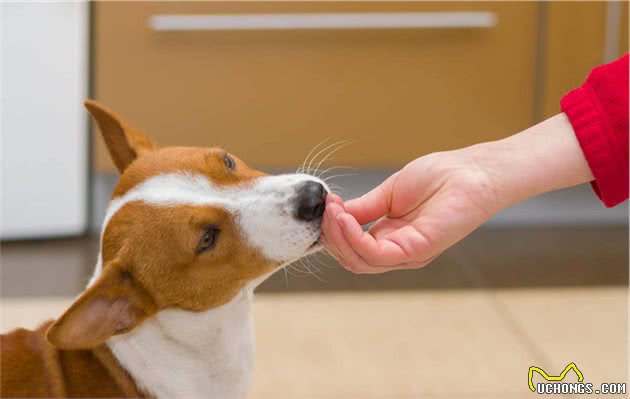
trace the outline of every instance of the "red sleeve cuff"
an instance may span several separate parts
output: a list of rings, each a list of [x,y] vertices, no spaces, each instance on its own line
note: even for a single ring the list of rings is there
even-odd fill
[[[596,194],[602,201],[606,207],[612,207],[628,199],[628,166],[623,164],[625,162],[618,152],[620,143],[616,143],[616,137],[611,133],[611,127],[607,125],[606,115],[602,110],[595,94],[590,92],[590,88],[586,85],[570,91],[561,101],[561,109],[568,116],[585,157],[595,179],[591,184]]]

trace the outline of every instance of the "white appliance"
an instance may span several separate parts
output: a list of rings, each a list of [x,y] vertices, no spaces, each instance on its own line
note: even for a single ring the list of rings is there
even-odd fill
[[[0,86],[1,170],[1,190],[0,239],[18,239],[75,235],[84,232],[87,226],[88,182],[88,120],[81,104],[88,94],[88,39],[89,35],[88,4],[84,2],[1,2],[0,6],[1,78]]]

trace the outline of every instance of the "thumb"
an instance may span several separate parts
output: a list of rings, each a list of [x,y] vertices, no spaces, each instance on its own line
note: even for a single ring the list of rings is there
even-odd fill
[[[358,198],[345,202],[345,208],[346,212],[352,215],[357,220],[359,224],[365,224],[376,220],[388,214],[391,208],[391,200],[394,183],[399,172],[396,173],[387,178],[384,182],[367,193]]]

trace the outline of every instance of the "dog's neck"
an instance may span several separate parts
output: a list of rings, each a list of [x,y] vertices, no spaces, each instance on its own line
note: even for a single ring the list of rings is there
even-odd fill
[[[250,310],[254,287],[248,287],[230,302],[220,307],[203,312],[193,312],[173,309],[163,310],[143,323],[131,332],[110,338],[107,344],[120,363],[130,374],[141,389],[158,398],[244,398],[247,393],[253,366],[254,344],[255,340],[253,322]]]
[[[253,370],[255,346],[255,335],[251,307],[254,289],[270,276],[272,272],[250,282],[227,304],[202,312],[196,312],[177,309],[165,309],[152,316],[130,332],[112,337],[106,343],[120,364],[132,377],[139,388],[151,396],[158,398],[243,398],[247,396]],[[95,271],[88,285],[92,285],[102,271],[102,254],[99,255]]]

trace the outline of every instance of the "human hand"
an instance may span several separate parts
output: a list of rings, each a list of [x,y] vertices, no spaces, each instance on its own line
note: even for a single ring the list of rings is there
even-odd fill
[[[355,273],[379,273],[400,269],[419,268],[429,263],[447,248],[467,235],[494,214],[499,208],[491,176],[479,166],[470,152],[465,149],[427,155],[414,160],[373,190],[361,197],[344,203],[339,196],[332,194],[328,195],[323,225],[323,243],[331,254],[337,258],[342,266]],[[362,231],[361,224],[376,221],[367,232]]]
[[[322,224],[323,236],[322,241],[330,253],[337,258],[342,266],[356,273],[380,273],[398,269],[418,268],[426,265],[452,245],[463,238],[501,209],[541,193],[591,181],[593,177],[566,115],[559,114],[520,133],[498,141],[485,143],[457,150],[426,155],[413,161],[364,196],[344,203],[338,195],[330,194],[327,198],[326,210]],[[375,222],[366,233],[362,230],[361,225]]]

